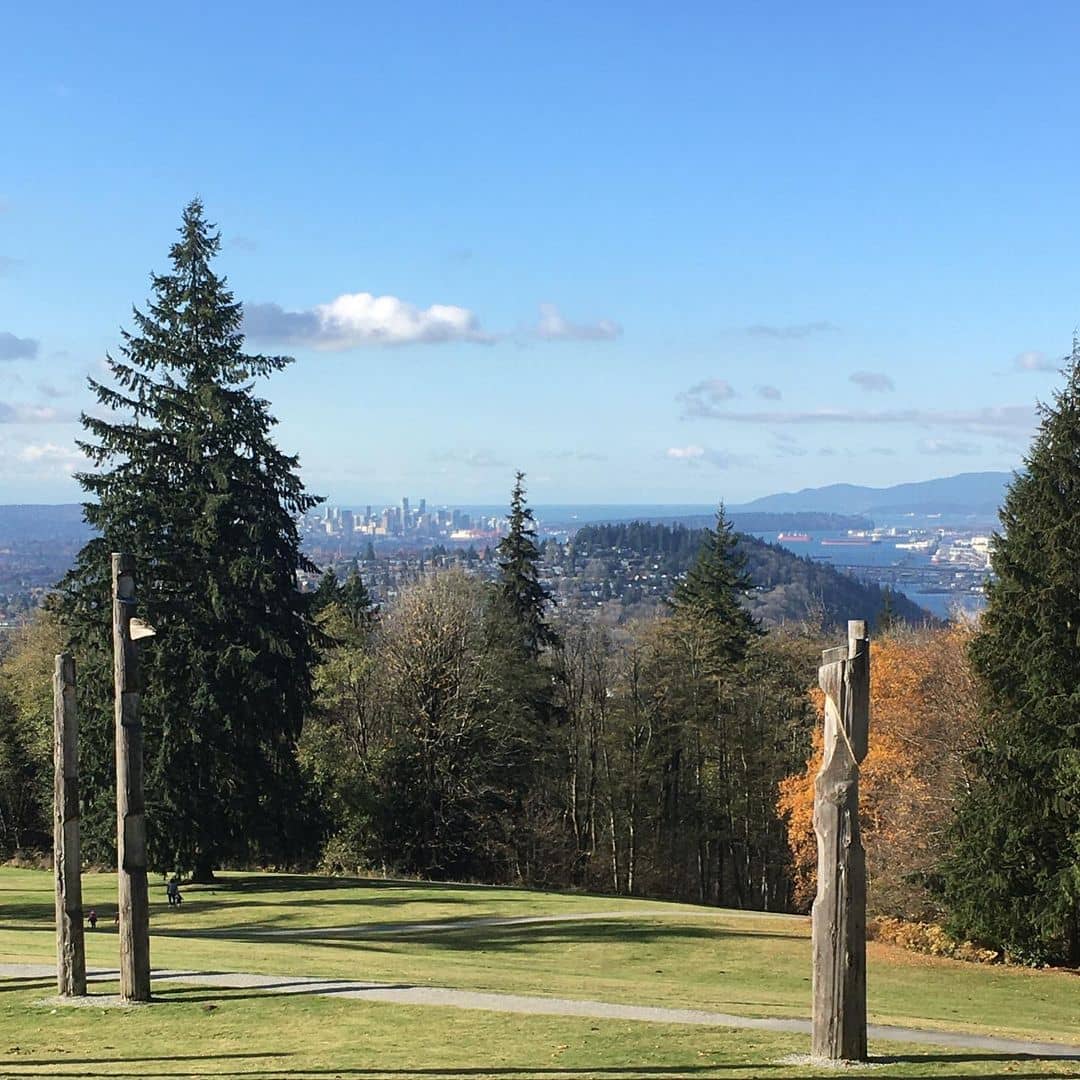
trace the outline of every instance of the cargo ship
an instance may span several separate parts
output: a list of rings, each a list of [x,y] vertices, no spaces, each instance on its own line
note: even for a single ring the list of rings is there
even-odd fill
[[[806,543],[810,542],[810,536],[805,533],[796,533],[780,532],[777,537],[777,541],[790,543],[794,542],[801,543]]]
[[[844,538],[825,538],[820,541],[822,546],[869,546],[881,543],[879,539],[871,537],[848,537]]]

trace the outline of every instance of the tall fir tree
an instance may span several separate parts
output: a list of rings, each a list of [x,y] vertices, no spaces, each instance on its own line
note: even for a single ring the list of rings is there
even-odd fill
[[[338,593],[338,602],[344,614],[355,631],[371,630],[378,613],[378,609],[364,581],[359,568],[358,561],[354,559],[349,572]],[[421,564],[421,577],[424,570]]]
[[[297,571],[315,569],[301,554],[297,520],[321,500],[309,495],[298,477],[298,458],[281,453],[270,436],[275,421],[252,385],[289,364],[289,357],[252,355],[243,352],[242,309],[211,265],[221,242],[197,198],[184,209],[178,240],[170,249],[171,273],[152,275],[152,297],[145,312],[135,310],[133,332],[123,332],[119,358],[108,357],[111,383],[90,381],[104,416],[82,415],[87,438],[79,444],[94,468],[77,476],[89,497],[84,514],[100,535],[85,546],[62,584],[57,604],[79,656],[86,755],[87,846],[90,857],[105,858],[112,844],[110,551],[128,550],[136,557],[141,613],[158,631],[143,657],[146,788],[151,865],[186,870],[205,880],[224,859],[281,859],[290,856],[301,784],[294,751],[310,696],[314,648],[309,605],[298,589]]]
[[[992,576],[987,586],[987,605],[970,652],[985,693],[985,731],[971,764],[975,780],[963,791],[941,880],[951,930],[1032,961],[1059,960],[1080,963],[1080,474],[1080,343],[1075,338],[1064,385],[1051,406],[1041,407],[1041,424],[1026,458],[1024,470],[1013,479],[1000,515],[1002,530],[992,538]]]
[[[538,566],[540,558],[534,516],[525,499],[525,473],[517,472],[512,494],[507,536],[500,541],[497,550],[499,567],[498,588],[500,598],[508,613],[520,628],[521,639],[526,655],[534,659],[546,648],[557,644],[559,638],[547,621],[546,612],[552,597],[539,580]]]
[[[676,613],[693,617],[696,621],[715,662],[728,664],[740,662],[745,656],[752,640],[761,633],[760,627],[742,602],[742,598],[752,585],[746,570],[746,560],[738,550],[738,537],[721,504],[718,510],[715,528],[705,530],[695,561],[684,579],[679,581],[672,595],[671,604]]]

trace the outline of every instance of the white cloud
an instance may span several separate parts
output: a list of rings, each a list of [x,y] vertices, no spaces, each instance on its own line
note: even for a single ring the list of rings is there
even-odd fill
[[[928,438],[921,441],[918,447],[920,453],[931,455],[956,456],[965,456],[980,453],[980,447],[974,443],[956,440]]]
[[[535,335],[541,339],[550,341],[563,340],[613,340],[621,335],[622,327],[612,320],[602,319],[592,323],[575,323],[566,319],[554,304],[540,304],[540,318],[535,328]]]
[[[16,455],[18,462],[35,467],[35,471],[69,476],[74,473],[88,468],[89,462],[77,448],[71,445],[64,446],[51,442],[36,444],[29,444],[21,448]]]
[[[693,460],[702,458],[706,452],[704,447],[696,445],[681,447],[671,447],[666,450],[666,457],[677,460]]]
[[[715,450],[698,445],[690,445],[682,447],[669,447],[664,454],[669,460],[683,461],[695,466],[707,463],[718,468],[724,469],[746,464],[746,459],[738,455],[730,454],[723,451]]]
[[[62,447],[51,442],[42,444],[31,444],[25,447],[19,452],[18,457],[21,461],[29,462],[50,461],[62,460],[72,455],[73,451],[68,447]]]
[[[1016,355],[1013,360],[1013,366],[1018,370],[1028,372],[1057,372],[1060,368],[1063,361],[1053,361],[1040,351],[1032,350],[1027,350]]]
[[[884,373],[865,371],[856,371],[849,376],[848,380],[867,392],[888,392],[895,390],[895,385],[891,377]]]
[[[44,406],[7,403],[0,401],[0,424],[45,423],[61,422],[74,418],[64,415],[52,407]]]
[[[342,295],[328,303],[300,312],[287,311],[273,303],[245,305],[245,332],[254,339],[288,345],[301,345],[329,351],[339,351],[364,347],[455,342],[490,343],[495,338],[482,330],[475,314],[467,308],[454,305],[436,304],[421,309],[397,297],[360,292]]]
[[[1033,431],[1037,420],[1036,411],[1029,405],[1007,405],[965,410],[900,409],[889,410],[833,409],[829,408],[798,411],[757,411],[739,412],[713,407],[692,413],[684,413],[684,418],[703,418],[732,423],[791,425],[808,425],[905,424],[930,427],[948,427],[958,431],[1028,434]]]
[[[509,467],[507,463],[499,458],[493,451],[485,449],[456,449],[436,453],[431,456],[436,462],[457,464],[472,468],[484,469],[493,468],[505,468]]]
[[[735,396],[734,388],[726,380],[715,378],[701,381],[678,395],[675,399],[683,405],[683,416],[701,416],[708,415],[710,410],[722,402],[729,400]]]

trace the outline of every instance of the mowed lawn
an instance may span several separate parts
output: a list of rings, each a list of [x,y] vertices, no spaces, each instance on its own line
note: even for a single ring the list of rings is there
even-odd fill
[[[152,960],[155,968],[318,976],[713,1010],[752,1016],[807,1016],[809,1008],[809,923],[803,918],[749,915],[670,903],[484,887],[291,876],[227,874],[214,886],[186,888],[183,908],[169,909],[160,881],[152,885]],[[153,1007],[125,1010],[34,1005],[52,992],[46,982],[0,981],[0,1075],[159,1076],[208,1075],[247,1076],[610,1076],[807,1075],[807,1069],[775,1064],[780,1057],[809,1048],[803,1036],[619,1021],[505,1014],[189,987],[159,983]],[[980,966],[932,959],[871,944],[869,992],[872,1021],[1080,1044],[1080,978],[1068,973]],[[52,878],[48,872],[0,869],[0,962],[52,962],[54,957]],[[1004,1057],[877,1044],[876,1052],[899,1057],[874,1070],[874,1076],[1068,1075],[1080,1078],[1080,1063],[1013,1060]],[[89,965],[116,968],[115,879],[90,873],[84,877],[85,905],[99,911],[99,929],[87,933]],[[511,926],[461,926],[468,919],[548,916],[573,917],[567,921]]]

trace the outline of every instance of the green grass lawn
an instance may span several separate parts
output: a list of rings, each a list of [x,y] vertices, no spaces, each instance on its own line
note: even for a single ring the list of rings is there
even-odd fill
[[[7,1077],[240,1077],[280,1080],[287,1078],[476,1078],[480,1080],[589,1080],[672,1080],[679,1078],[765,1077],[788,1080],[831,1073],[783,1063],[784,1057],[806,1052],[805,1040],[797,1036],[604,1020],[512,1015],[339,1001],[313,996],[288,998],[164,986],[155,1005],[136,1009],[72,1008],[41,1005],[41,989],[0,994],[0,1075]],[[931,1048],[890,1045],[889,1053],[871,1073],[875,1080],[1008,1076],[1016,1080],[1080,1076],[1077,1062],[1003,1058],[974,1052],[934,1052]]]
[[[758,1016],[806,1016],[809,1008],[809,927],[806,919],[747,916],[667,903],[479,887],[260,875],[226,875],[214,886],[186,889],[184,907],[170,911],[155,883],[151,951],[155,967],[321,976],[709,1009]],[[33,1007],[50,990],[47,986],[0,983],[0,1075],[117,1075],[372,1076],[385,1075],[508,1076],[797,1076],[807,1070],[770,1065],[785,1054],[807,1050],[800,1036],[555,1017],[534,1017],[188,987],[155,986],[160,1003],[133,1011]],[[1080,1043],[1080,979],[1067,973],[979,966],[921,957],[889,947],[870,945],[870,1019],[878,1022]],[[0,868],[0,961],[52,961],[54,945],[51,874]],[[924,1047],[875,1071],[873,1076],[1080,1075],[1080,1063],[995,1060],[974,1054],[935,1055]],[[332,928],[454,921],[469,918],[626,911],[630,918],[347,938],[335,937]],[[86,905],[102,916],[97,932],[87,934],[89,965],[111,967],[117,964],[114,878],[90,873],[84,879]],[[320,937],[297,939],[262,937],[255,931],[324,928]],[[187,1064],[172,1051],[188,1047],[198,1060]]]

